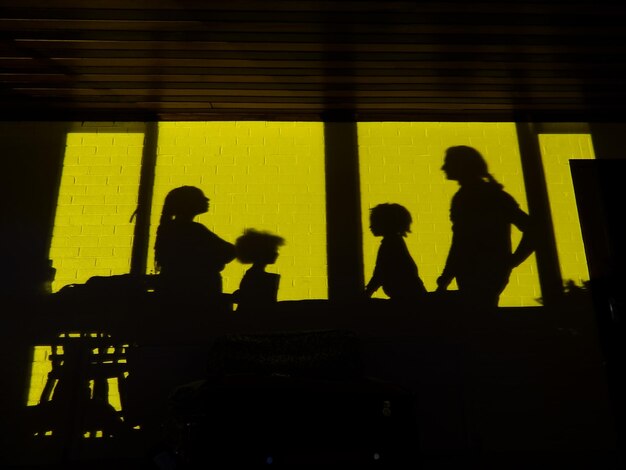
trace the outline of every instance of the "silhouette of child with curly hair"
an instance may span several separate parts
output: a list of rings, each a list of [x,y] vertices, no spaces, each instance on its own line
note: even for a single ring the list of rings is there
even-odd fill
[[[278,248],[284,244],[285,240],[281,237],[267,232],[263,232],[252,229],[246,229],[243,235],[236,240],[235,245],[238,260],[245,264],[253,263],[251,267],[247,270],[242,279],[238,290],[233,293],[233,299],[238,305],[237,311],[267,308],[273,306],[277,301],[277,295],[280,278],[279,274],[266,272],[265,269],[268,264],[274,264],[278,256]]]
[[[371,209],[370,216],[370,228],[373,236],[383,236],[378,252],[373,275],[366,287],[365,293],[368,298],[381,287],[386,295],[393,300],[415,300],[423,297],[426,292],[424,285],[418,274],[418,269],[408,250],[404,238],[409,231],[412,220],[410,213],[406,208],[398,204],[385,203],[378,205]]]

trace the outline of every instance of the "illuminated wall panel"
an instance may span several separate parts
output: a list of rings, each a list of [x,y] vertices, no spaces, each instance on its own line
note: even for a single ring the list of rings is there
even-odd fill
[[[436,290],[436,280],[444,267],[451,240],[451,226],[449,215],[451,198],[458,188],[457,182],[446,180],[441,168],[446,148],[456,145],[467,145],[476,148],[485,158],[492,174],[518,202],[523,210],[528,212],[515,125],[510,123],[358,123],[363,228],[364,226],[364,265],[366,280],[371,276],[380,239],[369,233],[369,209],[379,203],[394,202],[405,206],[412,214],[414,222],[406,241],[428,291]],[[500,306],[514,306],[537,305],[537,299],[541,296],[534,255],[513,272],[509,285],[501,297]],[[513,228],[513,241],[516,245],[521,235]],[[385,297],[380,290],[376,297]]]
[[[209,213],[198,216],[197,220],[226,240],[232,242],[247,228],[271,231],[285,238],[286,242],[275,265],[267,270],[281,274],[279,300],[327,298],[324,157],[323,123],[273,122],[186,122],[182,123],[160,123],[159,132],[148,266],[151,271],[154,266],[154,240],[165,196],[173,188],[184,185],[198,186],[211,199]],[[224,293],[236,290],[248,265],[241,265],[236,259],[223,270]]]
[[[27,399],[27,405],[29,406],[38,404],[40,400],[42,392],[47,381],[49,372],[52,370],[52,364],[49,358],[52,352],[52,346],[35,346],[33,350],[33,360]]]
[[[573,281],[579,285],[589,280],[589,276],[575,198],[569,163],[569,159],[594,159],[594,154],[591,136],[587,134],[540,134],[539,139],[551,210],[561,273],[564,282]]]
[[[129,273],[134,226],[129,220],[136,208],[143,147],[144,123],[93,123],[78,124],[75,131],[68,133],[50,251],[50,256],[57,271],[52,288],[54,292],[69,284],[86,282],[91,276],[108,276]],[[51,366],[49,359],[51,346],[35,346],[27,403],[32,406],[38,403]],[[120,409],[116,383],[111,383],[109,400],[116,409]]]
[[[137,206],[137,201],[143,141],[143,125],[92,123],[75,132],[68,133],[50,254],[54,266],[57,270],[53,288],[55,292],[66,284],[83,283],[93,276],[106,276],[129,273],[134,226],[129,220]]]

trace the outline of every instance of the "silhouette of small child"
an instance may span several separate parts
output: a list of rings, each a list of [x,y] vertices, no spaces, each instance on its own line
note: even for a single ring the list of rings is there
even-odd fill
[[[236,240],[235,244],[238,260],[245,264],[253,263],[251,267],[247,270],[242,279],[238,290],[233,293],[233,299],[238,305],[237,311],[250,310],[270,307],[277,302],[277,295],[280,278],[279,274],[266,272],[265,269],[268,264],[274,264],[278,256],[278,248],[286,243],[282,237],[266,232],[262,232],[252,229],[246,229],[243,235]]]
[[[371,209],[370,216],[370,228],[373,236],[383,236],[378,252],[373,276],[366,287],[365,293],[368,298],[381,287],[386,295],[393,300],[416,300],[423,296],[426,292],[424,285],[418,274],[418,269],[408,250],[404,238],[409,231],[412,220],[409,210],[398,204],[391,204],[387,203],[378,205]]]

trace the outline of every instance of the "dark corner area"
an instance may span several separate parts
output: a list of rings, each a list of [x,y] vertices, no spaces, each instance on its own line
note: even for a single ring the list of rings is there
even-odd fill
[[[278,466],[331,466],[432,469],[626,468],[626,300],[624,296],[625,124],[619,116],[624,106],[626,7],[606,2],[504,4],[448,2],[444,5],[376,1],[312,2],[273,0],[263,5],[237,0],[222,4],[197,0],[81,3],[27,0],[0,3],[0,152],[3,180],[0,203],[0,342],[6,357],[0,363],[0,467],[25,470],[131,468],[153,470]]]

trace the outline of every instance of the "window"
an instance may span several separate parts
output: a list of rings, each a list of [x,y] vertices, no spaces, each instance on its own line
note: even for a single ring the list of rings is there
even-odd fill
[[[436,280],[445,265],[452,235],[449,217],[450,200],[458,188],[456,181],[447,181],[441,169],[445,152],[449,146],[466,145],[476,148],[484,157],[491,173],[519,203],[522,209],[528,212],[515,125],[510,123],[362,123],[358,124],[363,228],[369,227],[369,209],[379,203],[394,202],[405,206],[413,216],[412,233],[405,239],[428,291],[436,290]],[[541,297],[535,260],[533,256],[513,271],[510,282],[500,299],[500,306],[527,306],[538,305],[537,299]],[[364,266],[366,278],[372,274],[379,240],[366,231],[364,235]],[[513,229],[513,244],[519,243],[520,233]],[[377,296],[384,297],[380,291]]]

